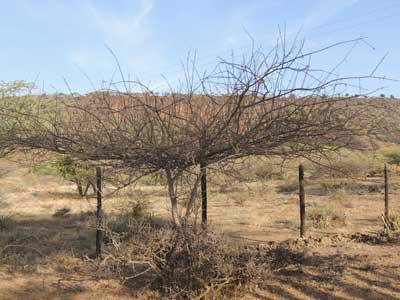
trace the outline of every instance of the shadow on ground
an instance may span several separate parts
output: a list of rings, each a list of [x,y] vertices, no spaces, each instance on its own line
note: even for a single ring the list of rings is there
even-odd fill
[[[127,299],[136,291],[140,290],[140,285],[146,286],[146,278],[138,277],[124,284],[115,277],[107,278],[105,274],[99,273],[98,262],[88,260],[84,258],[95,251],[95,215],[87,213],[54,218],[12,220],[13,224],[7,231],[2,231],[0,237],[0,300],[19,299],[27,300],[36,299],[62,299],[66,300],[81,299]],[[399,255],[394,253],[400,243],[374,243],[374,247],[392,247],[394,256],[388,257],[378,253],[340,254],[322,254],[317,247],[311,250],[304,246],[292,245],[288,241],[274,244],[266,250],[260,250],[271,267],[271,276],[260,285],[247,294],[243,299],[280,299],[284,300],[323,299],[348,300],[353,299],[376,300],[400,300],[400,274]],[[370,241],[364,236],[358,240],[352,241],[361,245]],[[122,221],[126,216],[113,216]],[[42,271],[51,266],[53,272]],[[155,291],[145,290],[151,296]],[[155,299],[150,297],[141,299]]]

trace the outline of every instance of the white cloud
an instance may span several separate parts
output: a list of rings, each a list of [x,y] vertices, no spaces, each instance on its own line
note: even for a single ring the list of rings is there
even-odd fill
[[[104,37],[107,43],[115,42],[116,43],[126,42],[131,43],[133,39],[137,42],[141,42],[146,38],[148,30],[146,26],[143,26],[153,7],[153,0],[140,0],[138,5],[131,4],[127,11],[121,12],[117,12],[97,6],[92,2],[87,2],[86,11],[89,20],[94,26]]]
[[[141,77],[142,72],[154,68],[163,63],[164,56],[159,45],[157,46],[156,32],[152,26],[149,19],[153,9],[153,0],[138,0],[120,1],[126,6],[120,7],[110,4],[107,6],[102,6],[92,0],[88,0],[80,6],[81,23],[86,25],[91,35],[92,43],[89,43],[77,45],[68,52],[69,60],[76,65],[86,70],[90,69],[101,70],[102,74],[112,73],[117,66],[112,56],[106,48],[105,44],[114,51],[122,67],[125,74],[130,74]]]

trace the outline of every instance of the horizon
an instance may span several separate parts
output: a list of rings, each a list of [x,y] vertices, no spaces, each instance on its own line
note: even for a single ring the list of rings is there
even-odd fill
[[[365,37],[353,50],[340,71],[340,76],[367,75],[378,65],[377,75],[395,79],[400,77],[396,62],[400,59],[400,41],[396,40],[396,17],[400,16],[400,3],[393,0],[386,0],[379,3],[370,0],[310,1],[252,1],[248,3],[223,1],[205,1],[201,3],[191,3],[180,1],[161,2],[156,0],[116,1],[112,3],[105,1],[39,1],[19,0],[11,3],[5,3],[0,14],[2,24],[0,31],[3,37],[3,54],[0,60],[0,81],[24,80],[35,83],[41,93],[65,93],[69,91],[84,94],[94,91],[113,78],[118,69],[113,53],[115,54],[126,78],[138,79],[161,91],[166,79],[175,87],[184,76],[182,65],[190,54],[196,57],[196,64],[202,72],[217,63],[219,57],[229,57],[233,51],[236,58],[248,54],[254,40],[255,45],[267,51],[273,46],[279,30],[284,31],[289,41],[297,35],[305,39],[307,49],[315,50],[337,42]],[[397,80],[368,83],[365,87],[372,90],[383,87],[373,94],[400,97],[400,84]],[[349,46],[324,53],[324,57],[315,59],[316,65],[324,67],[327,63],[338,62],[347,54]]]

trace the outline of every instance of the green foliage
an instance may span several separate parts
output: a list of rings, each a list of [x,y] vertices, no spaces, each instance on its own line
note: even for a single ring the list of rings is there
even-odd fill
[[[52,165],[57,174],[66,180],[76,183],[78,191],[81,196],[85,196],[89,187],[94,185],[95,175],[93,169],[76,159],[68,155],[63,155],[57,157],[52,163]],[[85,191],[83,188],[85,185]]]
[[[400,166],[400,152],[392,152],[385,154],[385,156],[389,164]]]
[[[26,82],[27,81],[18,80],[20,81],[14,81],[8,82],[0,81],[0,96],[3,97],[15,96],[23,94],[30,91],[35,88],[34,84]]]
[[[36,108],[38,103],[34,98],[34,97],[29,95],[29,92],[34,89],[34,85],[30,83],[24,81],[20,81],[4,82],[0,81],[0,100],[1,98],[0,107],[2,109],[6,109],[8,113],[25,113],[32,110],[35,106]],[[2,119],[2,123],[11,120]]]
[[[149,186],[157,186],[165,184],[165,179],[162,173],[157,173],[149,175],[143,177],[140,181],[143,184]]]
[[[379,163],[383,163],[385,160],[385,156],[382,152],[376,151],[374,153],[373,151],[372,158],[373,160],[379,162]]]
[[[2,112],[2,117],[0,121],[0,132],[1,142],[6,144],[11,143],[16,137],[15,128],[19,126],[25,129],[33,129],[38,130],[42,126],[46,126],[45,116],[50,115],[50,112],[54,110],[55,102],[49,99],[42,99],[42,98],[31,94],[32,90],[35,88],[33,84],[21,81],[4,82],[0,81],[0,112]],[[44,117],[40,118],[30,118],[29,116],[37,115],[39,112]]]
[[[59,176],[68,181],[70,181],[76,184],[78,191],[81,196],[85,196],[87,193],[90,186],[94,187],[95,178],[95,174],[94,170],[86,165],[82,162],[68,155],[61,155],[56,157],[51,161],[47,163],[34,166],[32,169],[33,173],[40,176]]]
[[[32,167],[32,171],[35,175],[42,176],[58,176],[59,174],[55,168],[52,162],[48,162],[50,163],[40,164],[36,165]]]

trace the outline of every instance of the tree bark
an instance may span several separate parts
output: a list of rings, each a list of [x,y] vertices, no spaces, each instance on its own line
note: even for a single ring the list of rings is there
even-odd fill
[[[94,193],[96,193],[96,188],[94,184],[90,182],[89,181],[86,185],[83,196],[87,196],[88,192],[90,187],[92,187]]]
[[[186,207],[185,219],[187,220],[190,216],[191,213],[196,199],[197,193],[197,191],[201,177],[202,177],[202,173],[200,173],[197,177],[193,187],[190,194],[190,198],[188,199],[188,203]]]
[[[167,182],[168,186],[168,190],[171,203],[171,207],[172,219],[174,225],[179,227],[180,226],[180,222],[178,209],[177,202],[177,198],[174,187],[174,179],[172,175],[171,171],[169,168],[165,170],[166,172]]]
[[[79,195],[82,197],[85,196],[82,185],[80,181],[76,181],[76,183]]]

